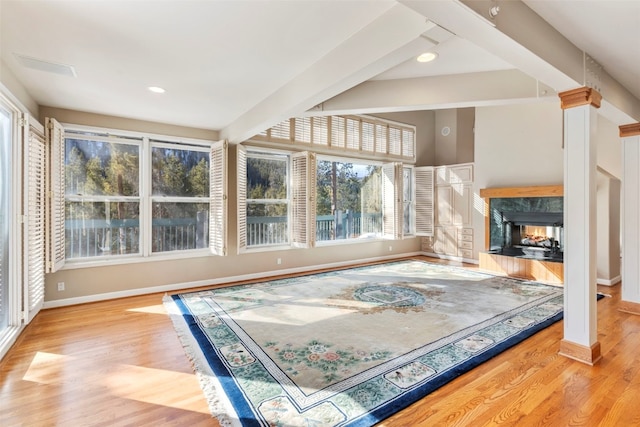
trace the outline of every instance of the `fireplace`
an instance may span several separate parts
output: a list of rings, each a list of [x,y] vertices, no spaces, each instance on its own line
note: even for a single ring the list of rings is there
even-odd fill
[[[493,248],[494,253],[500,253],[505,255],[562,261],[563,251],[563,212],[541,212],[501,211],[502,233],[502,243],[499,247]]]
[[[563,196],[517,197],[509,194],[509,197],[493,197],[488,200],[489,237],[488,246],[489,253],[522,258],[531,258],[562,262],[563,258],[564,237],[563,218]]]
[[[479,194],[485,201],[485,252],[479,252],[479,264],[481,269],[501,274],[561,285],[564,281],[563,249],[564,245],[563,189],[561,185],[549,186],[509,187],[481,189]]]

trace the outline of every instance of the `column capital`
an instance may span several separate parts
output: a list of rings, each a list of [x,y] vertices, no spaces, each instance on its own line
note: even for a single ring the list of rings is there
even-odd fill
[[[592,88],[585,87],[575,89],[558,93],[561,100],[561,108],[564,110],[570,108],[586,105],[590,105],[596,108],[600,108],[602,96],[599,92]]]
[[[640,123],[632,123],[634,124],[620,125],[619,128],[619,136],[622,137],[627,137],[640,135]]]

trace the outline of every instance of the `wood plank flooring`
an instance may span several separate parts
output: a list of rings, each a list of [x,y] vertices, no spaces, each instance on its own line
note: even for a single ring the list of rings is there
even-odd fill
[[[43,310],[29,326],[0,364],[0,426],[218,426],[211,417],[203,395],[170,321],[162,306],[162,293],[54,309]],[[598,328],[603,360],[593,367],[557,355],[562,334],[561,321],[453,381],[380,424],[387,427],[417,426],[640,426],[640,317],[617,311],[620,294],[619,286],[598,288],[610,296],[598,302]]]

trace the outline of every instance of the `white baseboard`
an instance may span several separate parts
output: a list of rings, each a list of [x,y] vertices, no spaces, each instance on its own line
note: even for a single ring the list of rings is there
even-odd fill
[[[621,282],[621,276],[619,275],[609,279],[605,279],[597,278],[597,284],[601,285],[610,286],[616,285],[617,283]]]
[[[323,269],[345,267],[364,263],[382,261],[404,258],[414,256],[425,255],[421,252],[414,252],[401,254],[338,262],[319,265],[315,265],[270,271],[263,273],[256,273],[234,276],[223,277],[219,278],[149,287],[77,297],[47,301],[44,302],[43,309],[54,308],[113,299],[150,294],[154,293],[169,292],[233,282],[265,278],[287,274],[294,274],[308,272]]]

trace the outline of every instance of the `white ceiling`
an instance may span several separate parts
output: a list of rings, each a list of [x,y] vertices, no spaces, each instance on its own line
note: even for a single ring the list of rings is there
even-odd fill
[[[395,1],[387,0],[191,1],[135,1],[0,0],[1,59],[39,105],[215,130],[241,135],[243,126],[250,132],[306,110],[327,99],[368,79],[383,80],[513,69],[510,63],[478,47],[474,42],[442,31],[433,33],[427,19]],[[606,71],[640,99],[640,0],[616,1],[525,0],[526,4],[558,30],[575,45],[603,64]],[[73,77],[27,68],[17,60],[16,54],[52,63],[73,66],[78,76]],[[438,51],[438,61],[420,65],[413,58],[422,50]],[[147,86],[161,86],[167,90],[161,95],[148,92]]]
[[[525,4],[560,32],[576,46],[586,52],[604,67],[605,71],[630,91],[636,98],[640,98],[640,0],[523,0]]]

